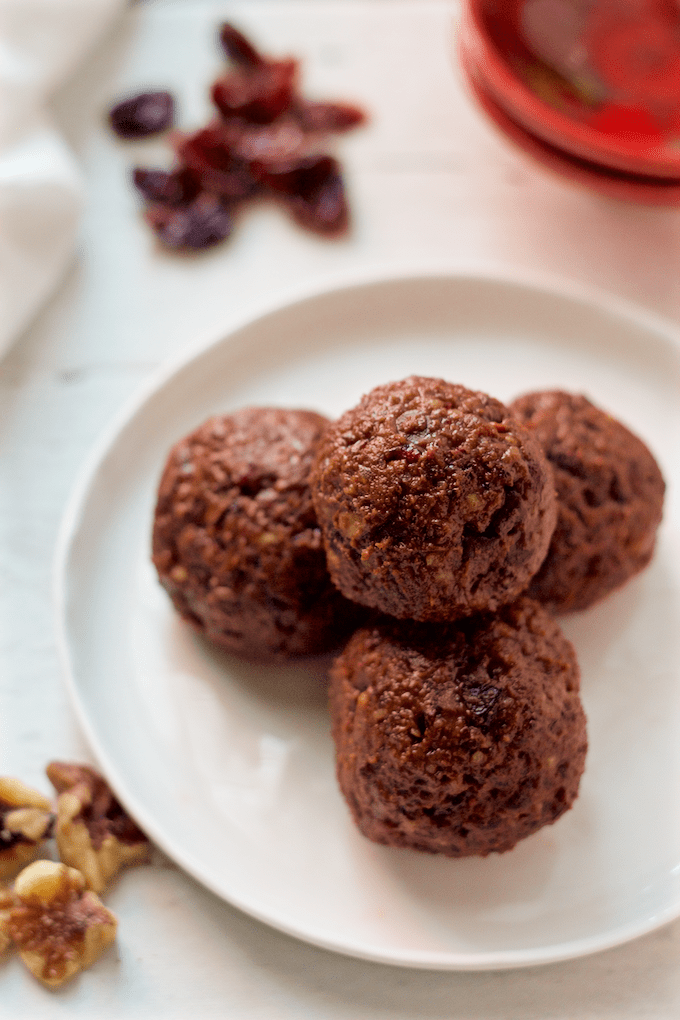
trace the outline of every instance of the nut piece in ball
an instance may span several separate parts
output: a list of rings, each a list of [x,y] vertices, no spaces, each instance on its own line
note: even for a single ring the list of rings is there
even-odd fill
[[[375,388],[327,429],[319,443],[312,475],[313,499],[326,544],[329,569],[334,583],[349,598],[398,618],[446,621],[511,602],[525,587],[545,557],[557,514],[552,474],[539,444],[500,402],[488,396],[439,379],[412,377]]]
[[[579,695],[580,675],[573,648],[544,608],[526,597],[499,609],[497,614],[474,617],[443,626],[389,621],[356,631],[331,668],[330,701],[339,785],[360,831],[374,842],[456,857],[503,852],[569,810],[577,795],[587,749],[586,722]]]
[[[328,420],[311,411],[268,408],[250,408],[210,419],[173,447],[161,480],[153,530],[153,558],[160,580],[180,614],[211,640],[231,652],[253,659],[277,659],[298,655],[323,653],[339,646],[355,619],[356,611],[335,589],[327,571],[325,554],[309,487],[309,473],[314,450]]]
[[[511,403],[511,412],[535,434],[553,468],[558,498],[558,518],[546,559],[529,586],[528,593],[556,612],[580,611],[599,601],[645,567],[652,557],[658,525],[661,521],[665,486],[659,467],[647,446],[621,423],[591,403],[586,397],[559,391],[528,393]]]

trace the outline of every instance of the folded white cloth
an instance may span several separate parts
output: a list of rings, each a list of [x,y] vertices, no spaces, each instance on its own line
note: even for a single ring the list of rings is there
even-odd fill
[[[83,195],[83,184],[76,163],[45,109],[53,90],[64,81],[123,4],[125,0],[0,0],[0,357],[7,349],[57,284],[73,250]]]

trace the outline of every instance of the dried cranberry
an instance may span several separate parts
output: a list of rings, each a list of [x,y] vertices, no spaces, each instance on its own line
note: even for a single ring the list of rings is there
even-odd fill
[[[315,156],[295,161],[279,163],[254,163],[254,171],[260,180],[275,191],[288,195],[311,196],[326,179],[329,173],[337,169],[338,165],[336,160],[329,156]]]
[[[172,124],[174,116],[174,100],[171,94],[165,91],[156,91],[137,95],[121,102],[112,108],[109,115],[110,124],[116,134],[125,139],[145,137],[164,130]]]
[[[294,59],[268,62],[249,69],[236,68],[228,72],[216,81],[212,89],[212,99],[224,117],[238,116],[253,123],[269,123],[287,109],[294,97],[297,63]]]
[[[213,195],[201,194],[188,205],[176,207],[158,204],[152,206],[147,210],[146,217],[163,244],[174,249],[200,250],[210,247],[226,239],[232,231],[233,222],[230,210]]]
[[[133,171],[133,181],[136,187],[148,202],[159,202],[172,205],[184,204],[196,197],[200,189],[199,184],[194,175],[188,168],[182,168],[170,172],[136,167]]]
[[[227,56],[235,63],[245,67],[255,67],[265,64],[265,60],[245,36],[230,23],[224,23],[221,27],[219,35],[221,44]]]
[[[337,171],[330,172],[314,189],[293,197],[291,204],[291,210],[296,220],[303,226],[323,234],[337,234],[346,230],[348,223],[348,210],[342,177],[338,167]]]
[[[178,154],[188,168],[200,181],[203,188],[227,199],[234,200],[246,197],[256,191],[257,183],[251,175],[248,162],[235,156],[229,144],[229,138],[224,129],[218,124],[212,124],[182,140],[178,148]]]
[[[345,229],[349,220],[343,182],[338,162],[332,157],[322,155],[308,158],[292,163],[277,165],[254,164],[253,170],[266,186],[287,198],[293,215],[302,225],[322,233],[336,233]]]
[[[232,215],[238,203],[254,194],[278,194],[301,225],[324,234],[338,233],[347,226],[348,214],[343,181],[337,160],[319,152],[322,135],[349,130],[366,120],[361,108],[345,103],[305,101],[296,91],[298,63],[295,59],[272,60],[261,54],[243,34],[228,22],[220,27],[220,44],[233,66],[213,84],[212,97],[220,113],[207,127],[188,135],[173,131],[168,139],[177,156],[176,167],[168,171],[138,167],[133,172],[133,182],[147,202],[146,217],[161,241],[170,248],[191,250],[209,247],[226,238],[232,230]],[[169,92],[145,93],[122,102],[111,111],[111,126],[124,138],[142,137],[171,125],[174,105]]]
[[[255,125],[236,119],[225,125],[225,131],[229,136],[229,145],[234,155],[248,162],[257,161],[265,163],[289,161],[301,157],[305,154],[305,136],[299,125],[293,120],[287,117],[283,117],[270,124],[262,125]]]
[[[294,114],[303,131],[311,132],[339,132],[349,130],[364,123],[367,119],[364,111],[359,107],[349,104],[330,102],[314,102],[300,99],[295,103]]]

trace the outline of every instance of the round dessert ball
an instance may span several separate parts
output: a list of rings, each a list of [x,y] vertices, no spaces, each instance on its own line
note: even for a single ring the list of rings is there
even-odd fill
[[[586,722],[579,696],[580,674],[573,649],[545,608],[525,596],[491,614],[440,625],[387,621],[356,631],[331,669],[330,700],[338,782],[360,832],[377,843],[457,857],[503,852],[569,810],[577,796],[587,749]]]
[[[558,499],[558,518],[547,556],[528,589],[530,594],[556,612],[580,611],[594,604],[644,568],[652,557],[658,525],[661,521],[665,486],[661,471],[647,446],[621,423],[583,397],[558,390],[525,394],[510,404],[512,413],[534,433],[553,468]]]
[[[324,652],[338,647],[355,621],[356,611],[332,585],[326,566],[325,554],[308,483],[313,450],[328,421],[312,411],[271,408],[247,408],[228,415],[212,417],[171,449],[160,484],[153,528],[153,560],[161,582],[179,613],[212,641],[234,653],[250,658],[269,659]]]
[[[545,557],[557,514],[552,472],[536,439],[494,398],[439,379],[412,377],[373,389],[326,430],[318,446],[311,481],[316,511],[324,536],[330,573],[335,584],[348,598],[398,618],[445,621],[499,606],[514,599],[525,587]]]

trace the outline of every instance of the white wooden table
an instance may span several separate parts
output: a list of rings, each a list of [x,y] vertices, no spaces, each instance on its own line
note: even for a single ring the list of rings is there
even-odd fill
[[[51,759],[91,760],[68,701],[55,649],[50,586],[55,539],[64,506],[83,458],[124,402],[162,363],[261,303],[306,281],[331,281],[364,267],[442,265],[546,272],[601,288],[680,322],[680,211],[623,205],[576,189],[538,169],[497,135],[467,98],[454,61],[453,28],[458,6],[445,0],[160,0],[131,8],[56,100],[57,115],[81,160],[90,193],[77,254],[56,295],[0,364],[0,739],[2,770],[46,790],[44,764]],[[237,1017],[246,1020],[474,1020],[596,1020],[675,1020],[680,1014],[680,921],[619,948],[577,961],[515,971],[476,973],[439,973],[393,968],[334,955],[273,931],[212,896],[159,854],[151,867],[127,871],[106,901],[121,920],[117,945],[95,968],[56,995],[41,989],[13,956],[0,963],[1,1015],[42,1020],[62,1016],[109,1018]],[[119,93],[149,85],[170,86],[181,99],[183,124],[199,124],[205,115],[205,93],[218,65],[212,28],[226,17],[248,30],[265,50],[303,56],[305,90],[320,97],[355,99],[371,110],[372,124],[341,142],[354,215],[354,230],[347,240],[325,243],[296,229],[277,210],[262,208],[247,214],[226,246],[193,261],[159,255],[124,178],[130,165],[164,151],[162,146],[118,144],[102,128],[102,112]]]

